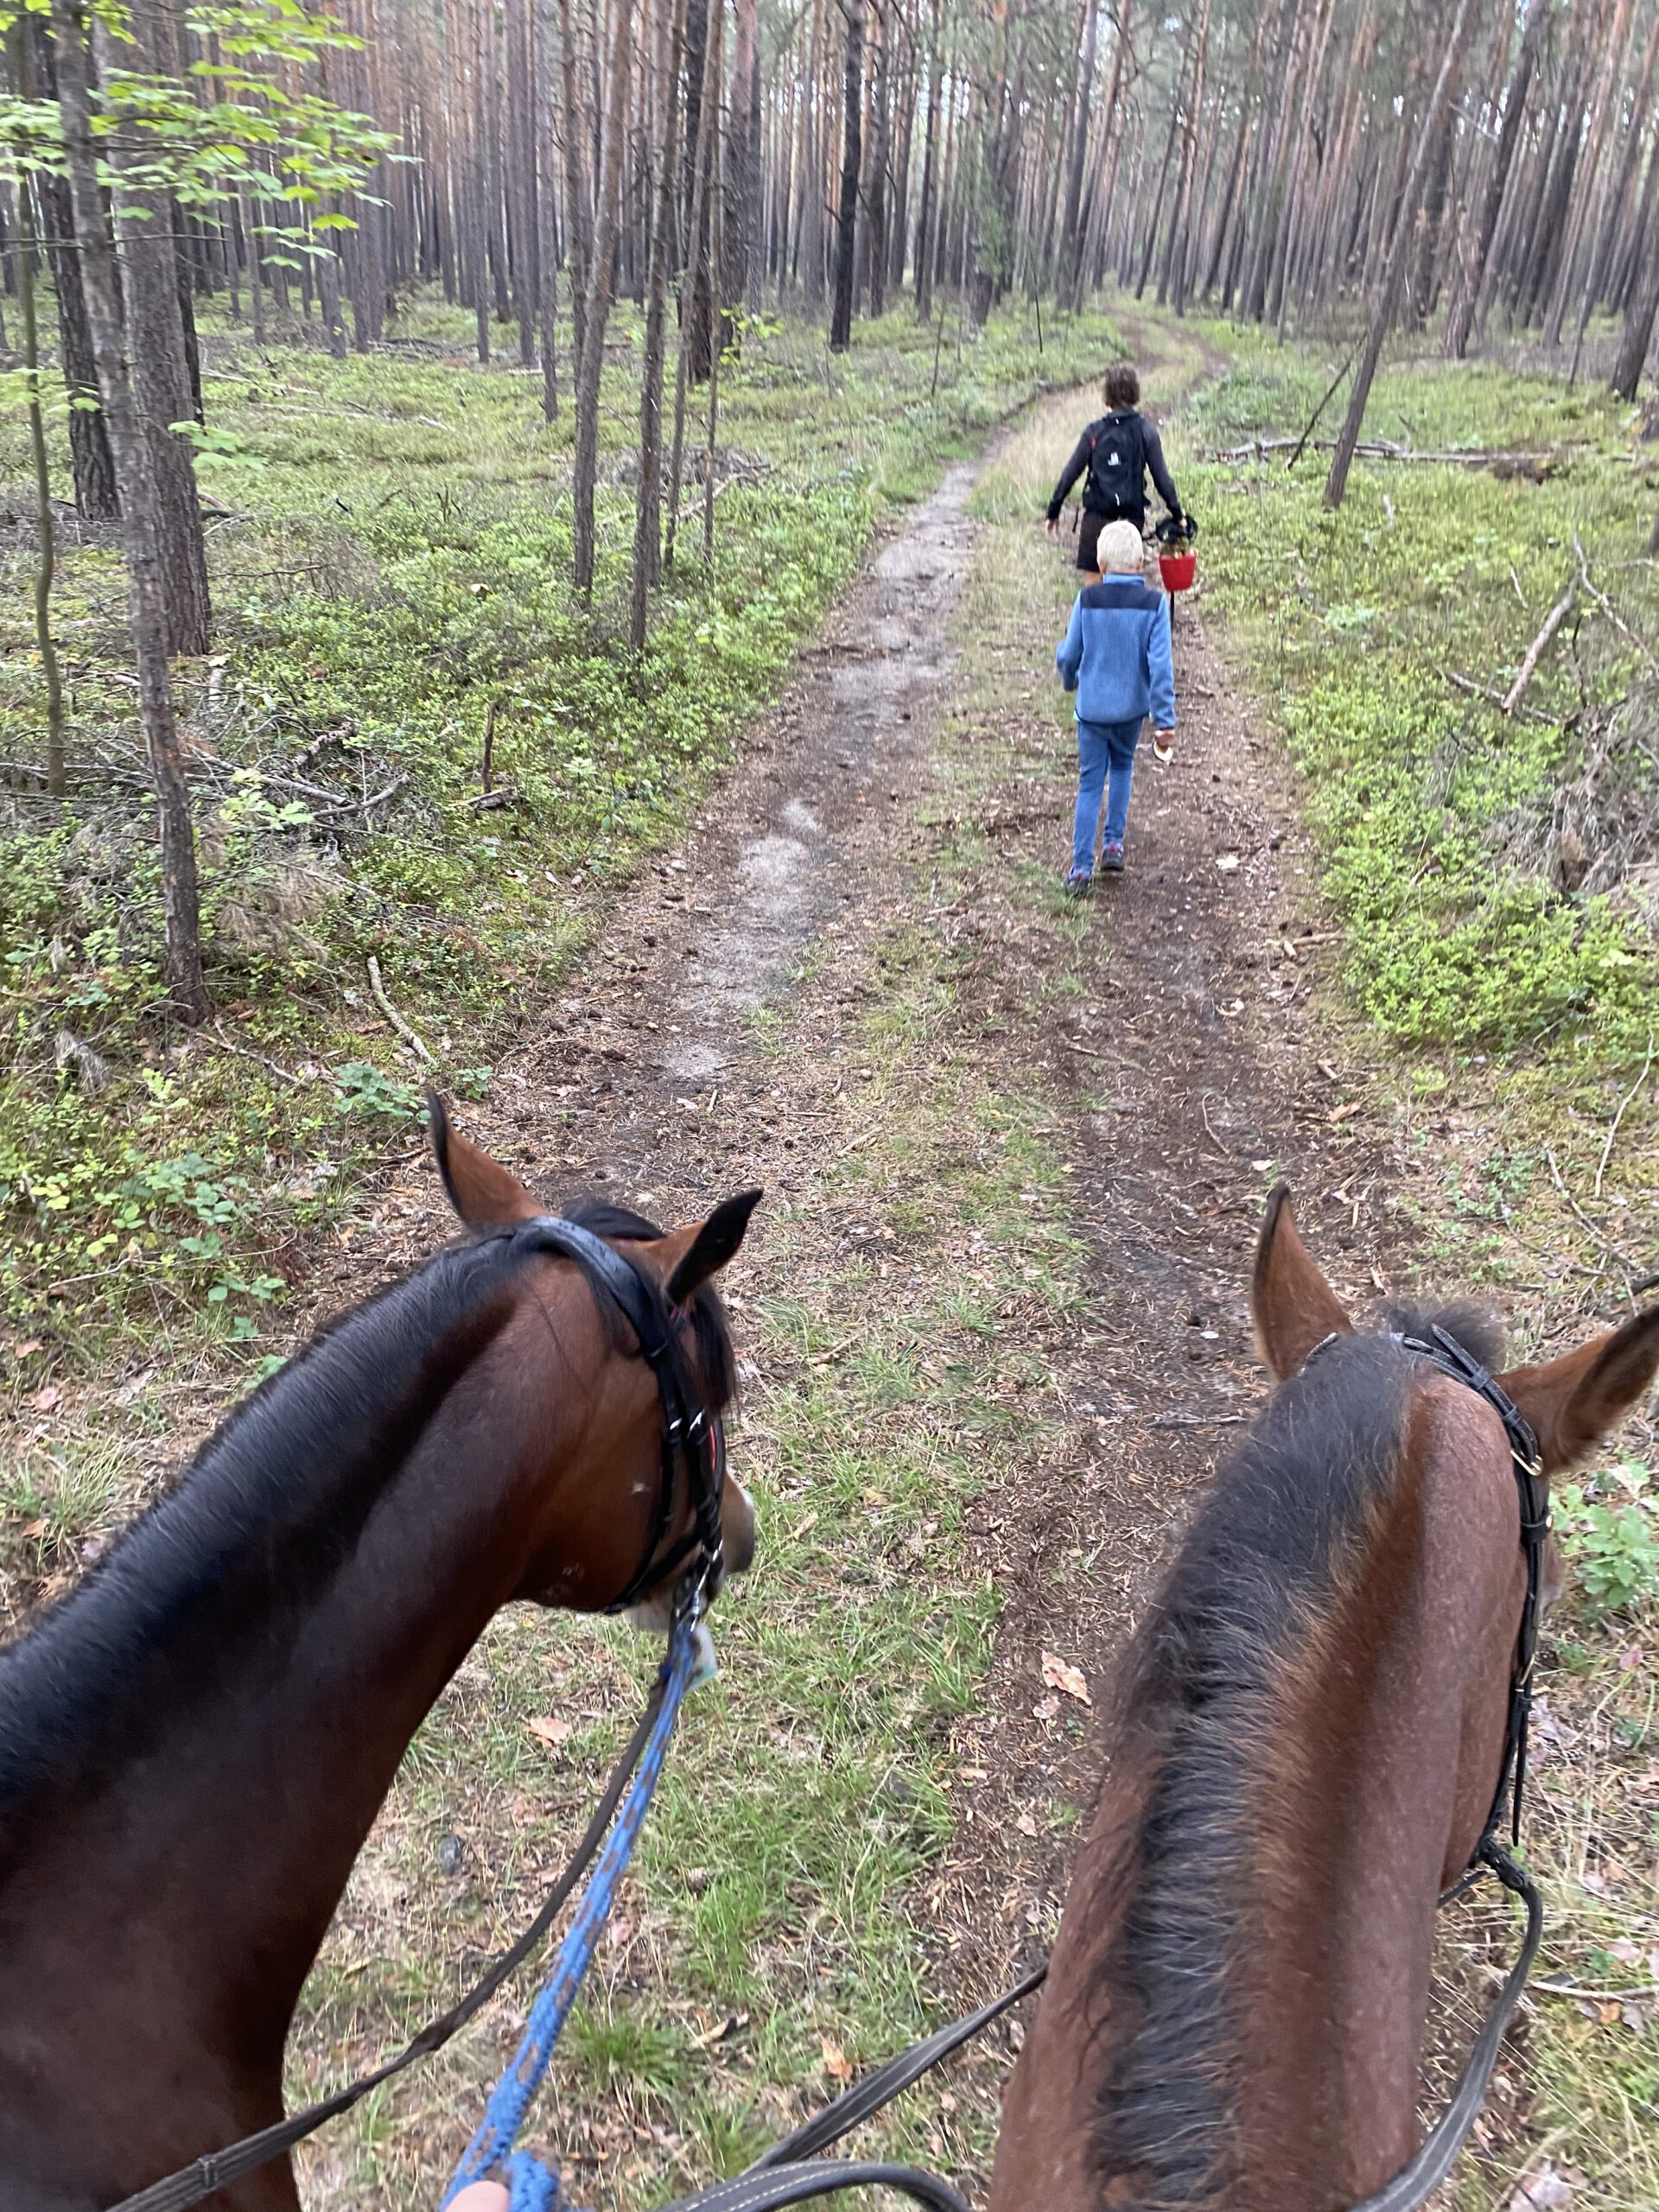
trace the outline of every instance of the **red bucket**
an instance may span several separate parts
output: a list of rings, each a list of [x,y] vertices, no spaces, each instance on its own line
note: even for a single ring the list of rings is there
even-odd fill
[[[1197,558],[1195,551],[1187,550],[1160,552],[1159,565],[1165,592],[1173,594],[1185,592],[1192,588],[1196,575]]]

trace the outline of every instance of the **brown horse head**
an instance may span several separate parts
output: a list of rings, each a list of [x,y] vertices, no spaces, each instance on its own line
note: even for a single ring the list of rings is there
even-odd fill
[[[1006,2098],[992,2212],[1095,2212],[1103,2205],[1152,2212],[1334,2212],[1380,2188],[1412,2155],[1438,1892],[1461,1872],[1485,1824],[1502,1770],[1511,1679],[1526,1586],[1516,1485],[1503,1423],[1487,1401],[1408,1349],[1431,1320],[1399,1316],[1386,1332],[1358,1332],[1304,1246],[1282,1188],[1271,1199],[1254,1271],[1255,1325],[1277,1389],[1267,1411],[1204,1498],[1129,1652],[1109,1736],[1105,1784],[1074,1877],[1045,1996]],[[1533,1428],[1548,1471],[1582,1458],[1643,1395],[1659,1366],[1659,1311],[1652,1311],[1554,1362],[1511,1370],[1498,1379]],[[1465,1311],[1433,1317],[1487,1365],[1496,1348]]]
[[[625,1357],[613,1365],[595,1415],[590,1449],[613,1471],[608,1483],[568,1485],[515,1596],[550,1604],[603,1605],[624,1588],[644,1555],[661,1490],[660,1438],[652,1426],[658,1403],[656,1384],[643,1361],[627,1323],[614,1316],[613,1342]],[[691,1372],[706,1407],[718,1414],[732,1400],[735,1381],[729,1336],[711,1281],[737,1252],[761,1192],[751,1189],[721,1202],[704,1221],[664,1234],[640,1215],[612,1204],[580,1206],[570,1217],[620,1248],[653,1284],[682,1331]],[[428,1101],[434,1156],[451,1205],[467,1229],[484,1236],[544,1216],[548,1210],[510,1172],[455,1128],[442,1100],[431,1094]],[[724,1573],[744,1572],[754,1554],[753,1506],[741,1484],[728,1475],[721,1494]],[[653,1586],[642,1592],[628,1616],[642,1627],[665,1628],[671,1590]],[[670,1557],[691,1528],[692,1500],[683,1493],[660,1539],[663,1554]],[[527,1306],[519,1324],[521,1333],[537,1332],[538,1309]],[[579,1583],[569,1569],[576,1559],[586,1564]]]
[[[467,1236],[323,1333],[220,1425],[175,1488],[145,1512],[76,1589],[0,1656],[0,2211],[91,2212],[280,2117],[283,2045],[296,1999],[363,1841],[416,1728],[493,1614],[513,1599],[594,1611],[637,1591],[644,1618],[662,1614],[674,1555],[693,1525],[693,1470],[664,1451],[657,1378],[613,1300],[532,1225],[543,1209],[434,1107],[434,1148]],[[715,1417],[733,1394],[734,1356],[711,1280],[737,1249],[758,1194],[749,1192],[670,1236],[620,1209],[588,1209],[573,1217],[626,1257],[645,1280],[639,1320],[677,1338],[688,1389]],[[285,2159],[219,2193],[233,2212],[291,2212],[297,2201]],[[728,1568],[749,1563],[753,1516],[740,1485],[725,1481],[721,1516]]]

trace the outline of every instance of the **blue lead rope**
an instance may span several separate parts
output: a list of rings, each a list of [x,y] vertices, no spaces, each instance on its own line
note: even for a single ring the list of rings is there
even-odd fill
[[[510,2191],[511,2212],[559,2212],[559,2183],[556,2171],[513,2146],[584,1979],[639,1836],[656,1786],[681,1702],[693,1675],[698,1654],[695,1611],[689,1611],[675,1622],[664,1664],[666,1680],[663,1702],[632,1780],[546,1981],[535,2001],[514,2058],[491,2095],[485,2116],[460,2162],[442,2201],[444,2207],[467,2184],[492,2178],[505,2179]]]

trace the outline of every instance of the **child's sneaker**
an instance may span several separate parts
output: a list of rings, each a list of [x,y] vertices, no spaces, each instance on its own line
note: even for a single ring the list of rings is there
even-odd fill
[[[1125,865],[1123,847],[1120,844],[1107,843],[1103,847],[1100,863],[1103,872],[1122,872]]]
[[[1071,899],[1080,900],[1087,898],[1090,893],[1091,879],[1090,872],[1074,869],[1065,877],[1063,887],[1064,893]]]

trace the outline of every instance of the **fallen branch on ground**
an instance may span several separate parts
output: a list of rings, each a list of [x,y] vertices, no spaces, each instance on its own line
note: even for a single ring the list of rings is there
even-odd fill
[[[1576,602],[1578,584],[1570,582],[1546,618],[1544,623],[1529,647],[1513,683],[1501,704],[1501,711],[1507,716],[1512,716],[1533,677],[1544,651]]]
[[[396,1031],[412,1048],[423,1061],[432,1065],[435,1057],[425,1044],[397,1012],[386,993],[377,957],[370,953],[366,963],[372,992],[377,1004]]]
[[[1355,448],[1355,457],[1393,463],[1466,467],[1525,476],[1536,482],[1567,464],[1570,455],[1564,450],[1483,449],[1423,450],[1383,440],[1362,441]],[[1231,462],[1265,459],[1269,455],[1286,451],[1297,459],[1303,450],[1334,452],[1336,441],[1277,437],[1251,440],[1231,448],[1205,448],[1200,457],[1209,462]]]

